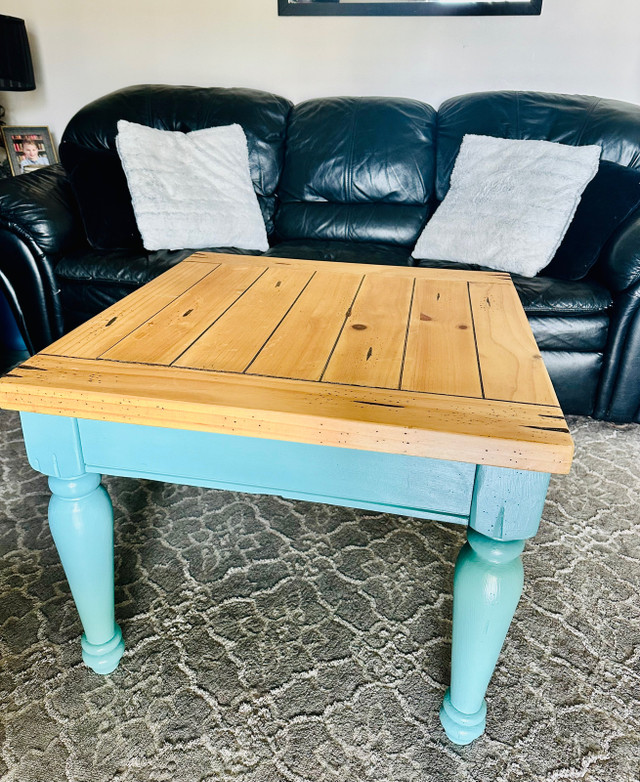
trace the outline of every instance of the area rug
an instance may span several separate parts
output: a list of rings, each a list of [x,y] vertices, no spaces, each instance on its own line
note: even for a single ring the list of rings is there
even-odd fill
[[[47,481],[26,463],[17,414],[0,414],[0,778],[7,782],[372,782],[575,782],[635,782],[640,776],[640,427],[571,418],[577,453],[570,477],[553,477],[540,531],[524,550],[525,590],[489,689],[487,734],[465,748],[449,743],[439,725],[438,710],[448,680],[454,561],[465,535],[460,526],[266,497],[117,478],[104,480],[116,507],[116,612],[128,646],[117,672],[103,678],[81,663],[80,624],[46,523]]]

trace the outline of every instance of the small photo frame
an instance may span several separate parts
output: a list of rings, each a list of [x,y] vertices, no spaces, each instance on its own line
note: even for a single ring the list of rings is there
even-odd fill
[[[9,163],[12,175],[16,176],[38,170],[58,162],[58,157],[48,127],[14,126],[3,126],[1,129]]]

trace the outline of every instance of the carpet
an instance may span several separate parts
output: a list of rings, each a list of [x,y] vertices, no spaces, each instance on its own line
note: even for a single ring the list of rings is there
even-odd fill
[[[116,612],[128,647],[118,669],[108,677],[97,676],[81,663],[81,628],[46,524],[47,480],[27,466],[17,415],[0,411],[0,778],[7,782],[409,782],[570,782],[636,782],[640,777],[640,427],[570,418],[578,450],[570,478],[553,477],[539,534],[524,549],[525,590],[489,689],[487,733],[467,748],[449,744],[438,722],[438,710],[448,679],[454,561],[464,538],[463,527],[282,499],[119,478],[104,479],[114,503],[116,538]]]

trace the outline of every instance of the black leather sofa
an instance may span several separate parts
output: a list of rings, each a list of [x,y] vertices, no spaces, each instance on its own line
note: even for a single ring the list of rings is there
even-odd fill
[[[312,100],[295,106],[279,96],[252,90],[140,85],[115,92],[86,106],[69,123],[60,146],[62,164],[0,183],[0,283],[29,349],[35,351],[186,257],[190,251],[145,252],[139,239],[125,179],[113,144],[118,118],[161,128],[184,131],[236,122],[242,124],[248,139],[252,175],[270,237],[269,255],[398,265],[413,264],[411,250],[425,222],[444,195],[462,136],[466,133],[601,145],[604,159],[640,169],[640,107],[616,101],[579,96],[508,92],[479,93],[450,99],[437,110],[416,100],[388,98],[331,98]],[[564,411],[620,422],[640,421],[640,215],[637,211],[617,229],[586,278],[572,282],[549,277],[513,278]],[[422,265],[456,266],[433,258]],[[243,253],[242,248],[210,248]]]

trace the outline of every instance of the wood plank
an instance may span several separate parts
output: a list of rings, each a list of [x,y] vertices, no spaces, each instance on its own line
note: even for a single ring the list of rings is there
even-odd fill
[[[382,388],[399,388],[407,327],[411,303],[413,279],[405,277],[386,277],[366,274],[322,379],[327,382]]]
[[[240,298],[245,291],[264,273],[267,267],[263,266],[232,266],[222,265],[190,289],[187,297],[178,297],[169,305],[109,350],[102,354],[102,358],[114,360],[168,365],[191,345],[195,339]]]
[[[242,298],[218,320],[175,362],[176,366],[234,372],[243,372],[249,365],[277,327],[313,275],[313,271],[307,268],[293,269],[269,268]]]
[[[163,308],[172,301],[208,275],[220,265],[210,262],[206,265],[184,261],[130,294],[124,299],[111,306],[87,322],[47,347],[45,352],[49,354],[75,356],[85,358],[96,358]]]
[[[330,356],[362,279],[361,273],[346,274],[329,270],[325,267],[317,272],[292,309],[287,315],[248,369],[250,373],[278,377],[319,380]],[[327,308],[327,302],[331,302],[331,307]]]
[[[508,401],[553,405],[559,404],[522,306],[514,287],[481,282],[470,282],[469,285],[482,379],[486,398]]]
[[[416,280],[401,387],[408,390],[476,397],[482,397],[482,392],[468,291],[466,281],[446,281]]]
[[[409,455],[554,473],[568,473],[574,445],[558,407],[520,404],[388,390],[372,389],[243,375],[38,355],[14,370],[0,382],[0,403],[4,408],[91,419],[214,432]]]
[[[479,281],[492,282],[496,284],[511,284],[511,276],[503,272],[493,272],[471,271],[455,269],[402,266],[393,266],[381,264],[367,264],[366,249],[363,253],[362,262],[357,264],[347,262],[331,261],[329,265],[332,271],[351,273],[358,271],[362,274],[387,277],[407,277],[413,279],[427,279],[448,281],[473,279]],[[268,257],[269,265],[282,268],[319,270],[327,268],[329,262],[291,258],[279,258],[275,256],[252,256],[236,255],[199,251],[188,257],[188,262],[199,263],[221,262],[232,265],[243,263],[261,265]]]

